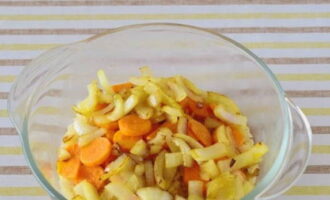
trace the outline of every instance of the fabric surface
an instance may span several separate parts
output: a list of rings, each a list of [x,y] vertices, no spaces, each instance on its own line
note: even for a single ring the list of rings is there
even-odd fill
[[[313,147],[312,156],[304,174],[288,192],[277,199],[286,200],[323,200],[330,199],[330,45],[330,1],[324,0],[272,0],[268,1],[258,0],[223,0],[136,0],[90,1],[0,1],[0,200],[39,200],[50,199],[40,187],[28,167],[21,152],[19,137],[9,120],[6,108],[8,92],[15,78],[29,61],[41,53],[52,47],[81,40],[108,29],[130,24],[153,22],[168,22],[189,24],[210,29],[223,34],[243,44],[264,60],[279,79],[286,92],[296,104],[300,106],[310,121],[313,131]]]

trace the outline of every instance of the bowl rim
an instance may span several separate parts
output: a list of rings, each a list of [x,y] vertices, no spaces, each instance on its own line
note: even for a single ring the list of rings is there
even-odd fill
[[[52,48],[44,52],[40,55],[33,59],[34,60],[45,55],[50,51],[60,47],[61,48],[68,46],[73,46],[77,44],[91,41],[106,35],[131,29],[135,29],[147,27],[158,26],[187,28],[208,33],[218,37],[230,43],[248,55],[261,67],[272,82],[276,90],[282,113],[283,113],[284,130],[280,149],[273,165],[263,178],[257,183],[255,188],[241,200],[250,200],[259,197],[269,189],[279,176],[285,165],[291,145],[292,135],[292,120],[290,110],[285,98],[285,93],[275,75],[261,59],[241,44],[221,34],[211,30],[190,25],[175,23],[143,23],[141,24],[135,24],[118,27],[95,35],[83,40],[76,42],[58,46],[59,47]],[[18,128],[11,116],[10,119],[15,127],[20,133],[20,137],[23,148],[23,153],[28,164],[39,183],[48,193],[53,199],[66,200],[61,193],[56,190],[46,179],[42,174],[33,158],[29,143],[28,134],[26,134],[28,129],[27,121],[25,118],[23,124],[23,129]],[[16,84],[14,83],[10,92],[11,93]],[[9,102],[8,107],[9,109]]]

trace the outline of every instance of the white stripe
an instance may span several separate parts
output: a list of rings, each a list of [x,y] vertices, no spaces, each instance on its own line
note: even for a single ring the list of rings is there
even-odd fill
[[[0,175],[0,180],[3,180],[1,181],[0,182],[0,187],[30,187],[39,186],[39,184],[33,176],[34,175]]]
[[[7,100],[5,99],[0,99],[0,110],[3,109],[7,109]]]
[[[308,165],[329,165],[330,161],[330,157],[329,154],[312,154],[312,156],[310,158]]]
[[[0,158],[0,166],[26,166],[27,164],[23,155],[1,155]]]
[[[15,13],[22,14],[83,14],[89,13],[93,14],[108,13],[142,13],[140,14],[149,13],[216,13],[220,12],[225,13],[257,12],[277,13],[278,12],[303,12],[314,13],[315,11],[320,12],[327,12],[330,10],[330,6],[325,4],[317,5],[318,4],[314,5],[252,5],[210,5],[212,6],[204,5],[196,5],[186,6],[182,5],[168,6],[104,6],[63,6],[59,7],[55,6],[45,7],[47,8],[31,7],[18,7],[4,6],[0,7],[0,13],[5,14],[11,14]]]
[[[276,26],[283,27],[284,25],[287,27],[294,27],[319,26],[328,26],[330,23],[330,19],[325,19],[261,19],[239,19],[241,20],[233,19],[217,19],[203,20],[205,19],[197,20],[134,20],[78,20],[74,21],[68,20],[59,21],[55,20],[49,21],[5,21],[1,24],[1,28],[4,29],[25,28],[29,29],[38,28],[104,28],[112,28],[127,25],[146,23],[176,23],[187,24],[195,26],[212,28],[221,27],[278,27]]]
[[[1,75],[17,75],[22,71],[24,67],[22,66],[1,66],[0,68],[2,72],[1,71]]]
[[[4,51],[0,50],[0,59],[31,59],[35,58],[41,54],[42,53],[46,51],[47,50],[33,51]]]
[[[326,33],[299,33],[299,35],[296,33],[225,33],[224,35],[234,40],[241,42],[330,42],[330,34]],[[48,35],[0,35],[0,40],[2,44],[21,43],[30,43],[34,44],[47,43],[69,43],[74,42],[85,39],[92,36],[94,34],[88,34],[66,35],[55,35],[52,34]]]
[[[0,117],[0,128],[10,128],[14,127],[10,121],[9,118],[4,118]]]
[[[291,74],[310,73],[330,73],[330,64],[292,64],[288,65],[268,65],[268,67],[275,73],[286,74],[293,73]]]
[[[14,147],[17,146],[15,147],[20,147],[21,145],[20,141],[19,136],[15,135],[0,135],[0,146]]]
[[[291,98],[299,107],[304,108],[330,108],[330,98]]]
[[[55,44],[67,43],[71,43],[86,39],[87,38],[91,37],[93,35],[0,35],[0,38],[1,44],[13,44],[17,43],[32,44],[57,43]]]
[[[12,83],[0,83],[0,92],[9,92],[11,87]]]
[[[315,134],[315,132],[312,139],[313,145],[329,145],[330,138],[330,134]]]
[[[280,81],[281,84],[284,90],[329,90],[330,81]]]
[[[305,174],[299,178],[295,185],[298,186],[315,186],[326,185],[330,185],[330,174]]]
[[[293,196],[293,195],[288,196],[282,195],[284,196],[280,196],[272,200],[310,200],[314,199],[321,200],[329,200],[329,196],[317,195],[317,197],[308,195],[303,196],[303,195],[296,196],[298,195]],[[313,198],[314,197],[316,198]]]

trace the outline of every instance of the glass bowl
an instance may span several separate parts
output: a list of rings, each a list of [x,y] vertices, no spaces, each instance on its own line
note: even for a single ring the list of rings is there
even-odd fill
[[[256,187],[243,199],[268,199],[279,195],[288,189],[303,172],[306,166],[311,150],[311,128],[302,111],[287,98],[279,83],[264,62],[247,49],[236,42],[214,32],[191,26],[176,24],[143,24],[122,27],[95,36],[83,41],[58,47],[48,51],[32,61],[23,71],[16,80],[10,92],[8,108],[10,117],[20,135],[25,156],[35,176],[43,187],[53,199],[64,200],[59,190],[56,168],[57,151],[66,128],[72,121],[74,114],[70,107],[87,95],[86,86],[90,81],[96,79],[96,70],[104,68],[112,83],[125,81],[130,77],[136,75],[140,66],[149,66],[156,76],[167,76],[180,74],[189,78],[203,89],[216,91],[227,95],[236,101],[247,118],[256,141],[262,141],[266,143],[270,150],[262,161],[260,174],[258,178]]]

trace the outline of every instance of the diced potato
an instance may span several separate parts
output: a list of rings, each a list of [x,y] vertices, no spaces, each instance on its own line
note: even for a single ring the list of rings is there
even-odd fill
[[[123,171],[133,171],[135,164],[133,160],[128,156],[125,154],[123,154],[120,156],[115,160],[110,163],[105,169],[106,173],[107,172],[104,176],[105,179],[110,177]]]
[[[176,101],[179,102],[186,98],[187,96],[187,94],[183,87],[182,87],[178,84],[174,81],[176,80],[169,80],[167,83],[168,87],[173,91],[174,95]]]
[[[166,141],[166,137],[172,135],[172,131],[168,128],[162,127],[164,128],[160,128],[156,135],[153,139],[149,140],[148,143],[151,144],[164,145]]]
[[[220,104],[224,106],[225,108],[225,109],[234,114],[241,112],[239,108],[233,100],[224,95],[219,94],[214,92],[207,92],[207,102],[209,103]]]
[[[177,132],[181,134],[186,134],[187,132],[187,127],[188,121],[186,117],[179,117],[177,128]]]
[[[213,180],[207,183],[207,199],[223,199],[230,200],[234,199],[235,195],[235,177],[231,174],[227,172],[227,173],[222,174]]]
[[[179,152],[180,150],[178,146],[176,146],[176,145],[173,141],[173,137],[169,136],[167,136],[165,137],[166,143],[166,144],[172,153],[173,152]]]
[[[139,102],[139,97],[136,95],[133,94],[131,95],[125,100],[124,105],[124,114],[128,114],[129,112],[133,110],[133,109]]]
[[[221,173],[223,173],[231,171],[231,163],[233,163],[235,162],[231,159],[223,159],[225,160],[221,160],[217,161],[217,165],[220,172]]]
[[[79,103],[75,106],[72,108],[79,114],[86,115],[90,115],[96,109],[98,102],[98,96],[100,92],[97,86],[96,81],[94,81],[87,86],[88,90],[88,97]]]
[[[109,191],[105,189],[104,189],[101,194],[100,197],[101,200],[116,200],[116,197]]]
[[[119,120],[120,118],[124,116],[125,112],[124,114],[124,103],[122,98],[119,94],[115,94],[114,97],[114,101],[113,99],[115,107],[113,111],[109,114],[107,116],[108,120],[113,121]]]
[[[62,147],[61,149],[60,147],[58,158],[61,162],[62,161],[68,160],[71,156],[71,155],[66,149]]]
[[[156,92],[157,93],[151,94],[149,95],[147,100],[149,105],[152,107],[154,107],[154,108],[159,106],[161,104],[162,98],[160,94]]]
[[[74,191],[73,190],[73,186],[74,186],[71,182],[71,181],[61,176],[59,176],[59,183],[62,194],[66,197],[64,198],[70,199],[74,197],[75,195]]]
[[[147,156],[148,152],[148,148],[146,142],[142,139],[137,142],[135,144],[131,149],[130,152],[131,153],[135,155],[142,156]]]
[[[154,173],[156,184],[162,189],[166,189],[168,185],[166,184],[168,184],[165,179],[164,177],[165,159],[165,152],[163,151],[159,153],[154,162]]]
[[[157,199],[158,200],[172,200],[173,198],[169,193],[160,189],[156,187],[146,187],[138,190],[137,193],[141,200],[153,200]]]
[[[142,176],[145,172],[145,166],[142,162],[141,164],[137,164],[134,169],[134,173],[139,176]]]
[[[163,106],[162,111],[171,116],[175,117],[179,117],[183,116],[183,113],[181,109],[172,107],[170,106]]]
[[[101,86],[101,87],[103,90],[104,91],[110,94],[113,94],[113,91],[111,85],[110,85],[106,75],[104,71],[102,70],[98,70],[97,75],[99,83]]]
[[[260,162],[261,162],[262,156],[266,153],[268,152],[268,148],[265,144],[261,143],[257,143],[249,150],[238,155],[234,157],[235,162],[232,168],[234,170],[240,169],[246,167],[251,166]]]
[[[154,144],[156,145],[151,145],[150,148],[150,154],[156,154],[160,152],[163,148],[163,145]]]
[[[177,152],[175,153],[165,153],[165,167],[168,168],[177,167],[181,165],[183,165],[183,157],[181,152]]]
[[[135,111],[138,115],[140,118],[145,119],[150,119],[153,115],[153,108],[148,106],[149,105],[143,104],[139,104],[139,105],[135,107]]]
[[[81,196],[87,200],[100,200],[100,198],[96,189],[92,184],[85,180],[83,181],[82,181],[77,185],[74,188],[74,192],[75,190],[76,195],[80,195]]]
[[[219,170],[215,162],[213,161],[215,160],[209,160],[205,162],[200,165],[201,173],[201,177],[202,179],[207,181],[216,177],[219,175]]]
[[[230,124],[236,125],[240,125],[245,126],[247,125],[247,118],[244,116],[239,114],[235,114],[227,111],[225,110],[224,106],[223,106],[219,104],[215,107],[213,113],[214,111],[215,116],[224,121]]]
[[[174,200],[186,200],[184,197],[177,195],[176,194]]]
[[[110,183],[106,185],[104,189],[108,191],[114,196],[115,196],[117,200],[139,200],[139,198],[126,186],[120,183]]]
[[[128,179],[126,183],[126,184],[131,190],[135,192],[136,191],[140,188],[145,187],[145,183],[141,176],[135,175],[137,174],[132,174]]]
[[[173,135],[175,136],[173,137],[179,138],[183,140],[187,143],[188,143],[191,148],[203,148],[203,145],[198,142],[197,140],[190,136],[184,134],[178,133]]]
[[[201,200],[205,199],[203,197],[203,187],[204,183],[201,181],[189,181],[188,184],[188,200]]]
[[[223,124],[218,120],[213,118],[207,117],[204,122],[204,125],[209,129],[214,129],[220,126],[221,125]]]
[[[80,147],[85,146],[91,142],[95,139],[102,136],[106,133],[106,129],[100,128],[101,129],[97,129],[95,132],[83,135],[78,138],[78,144]]]
[[[193,158],[197,161],[199,162],[202,161],[206,161],[214,159],[221,158],[229,155],[228,149],[224,144],[220,143],[216,143],[212,145],[204,148],[194,149],[191,150],[190,153]]]
[[[182,152],[183,160],[183,165],[186,167],[191,167],[193,163],[192,157],[191,157],[190,153],[189,153],[191,149],[187,143],[183,140],[179,138],[173,138],[173,142],[179,147],[181,152]]]
[[[144,162],[145,171],[146,183],[147,186],[154,186],[155,184],[154,169],[152,161],[149,160]]]
[[[164,168],[164,178],[166,182],[166,190],[168,190],[168,189],[172,183],[174,179],[177,172],[178,167],[177,169],[177,167],[173,167],[171,168]]]
[[[74,131],[80,136],[93,132],[97,130],[97,127],[93,126],[91,126],[88,122],[87,118],[84,116],[78,114],[74,120],[73,125]]]

